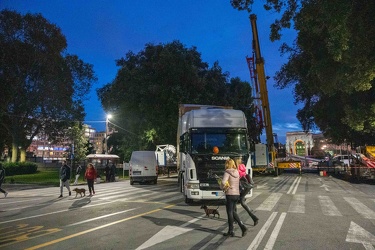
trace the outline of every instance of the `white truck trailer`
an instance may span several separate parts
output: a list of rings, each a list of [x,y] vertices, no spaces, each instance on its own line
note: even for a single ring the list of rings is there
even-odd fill
[[[179,175],[179,187],[185,198],[185,202],[190,203],[196,200],[214,200],[225,199],[225,195],[221,190],[217,181],[216,176],[222,177],[225,170],[225,161],[230,158],[234,159],[241,158],[247,169],[247,172],[252,176],[250,149],[246,118],[244,113],[239,110],[235,110],[230,107],[202,105],[185,104],[181,104],[179,108],[179,119],[177,135],[177,168]]]

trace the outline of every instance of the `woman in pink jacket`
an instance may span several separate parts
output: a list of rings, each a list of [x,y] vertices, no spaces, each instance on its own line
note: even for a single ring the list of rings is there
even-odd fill
[[[228,220],[228,225],[229,227],[228,232],[223,234],[225,236],[229,236],[234,237],[234,230],[233,224],[235,220],[240,227],[242,232],[242,238],[247,234],[247,229],[240,219],[236,211],[236,205],[238,200],[240,196],[239,185],[239,173],[237,169],[236,165],[233,159],[228,159],[225,163],[225,172],[221,184],[221,189],[225,190],[226,198],[226,208]],[[229,189],[224,189],[227,180],[229,184]]]
[[[245,201],[245,196],[249,193],[250,189],[251,188],[247,188],[247,189],[240,190],[240,196],[239,200],[241,204],[241,205],[247,212],[252,219],[254,223],[254,225],[255,227],[258,223],[258,218],[252,213],[250,208],[248,206]],[[237,158],[236,161],[240,178],[245,178],[246,180],[246,167],[242,162],[241,158]]]

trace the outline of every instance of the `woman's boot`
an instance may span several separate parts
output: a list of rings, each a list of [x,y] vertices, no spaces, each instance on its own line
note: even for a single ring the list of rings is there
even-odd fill
[[[242,233],[242,237],[244,237],[247,233],[247,229],[245,225],[244,225],[242,221],[240,221],[239,225],[241,229]]]

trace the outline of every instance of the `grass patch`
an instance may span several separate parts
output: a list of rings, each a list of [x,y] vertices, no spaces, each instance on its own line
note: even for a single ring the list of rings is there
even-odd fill
[[[59,186],[59,169],[48,169],[44,170],[38,170],[37,173],[33,174],[15,175],[6,177],[6,183],[27,184],[50,185],[48,186]]]
[[[60,185],[59,174],[59,168],[44,168],[46,169],[41,168],[41,169],[36,172],[38,173],[32,174],[17,175],[11,176],[6,176],[5,178],[5,182],[3,183],[20,184],[32,184],[39,185],[54,186],[58,187]],[[85,181],[83,177],[83,172],[79,178],[79,183],[86,183],[86,179]],[[75,175],[73,173],[71,176],[71,183],[73,183],[75,179]],[[117,175],[121,181],[121,179],[128,179],[128,176],[125,176],[125,178],[122,178],[122,175]],[[105,176],[101,174],[101,180],[103,181],[105,180]]]

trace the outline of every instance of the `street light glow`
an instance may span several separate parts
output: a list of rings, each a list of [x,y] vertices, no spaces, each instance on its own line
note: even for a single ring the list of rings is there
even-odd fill
[[[112,117],[112,115],[111,114],[107,114],[107,119],[111,119]]]

